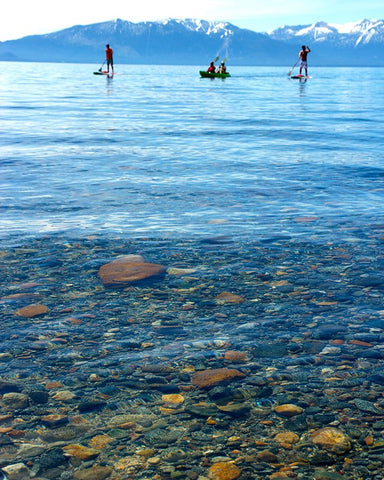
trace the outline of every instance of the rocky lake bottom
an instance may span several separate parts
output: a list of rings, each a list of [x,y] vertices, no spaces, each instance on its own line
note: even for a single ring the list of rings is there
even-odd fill
[[[382,268],[384,262],[382,229],[379,225],[369,235],[325,243],[279,237],[240,242],[227,237],[181,240],[104,238],[98,235],[74,239],[54,235],[2,247],[0,254],[3,281],[0,296],[2,314],[0,362],[0,465],[4,479],[93,479],[210,480],[253,479],[382,480],[384,473],[384,286]]]

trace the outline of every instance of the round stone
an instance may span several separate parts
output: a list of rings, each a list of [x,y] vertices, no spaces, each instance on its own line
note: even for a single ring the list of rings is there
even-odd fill
[[[209,479],[214,480],[233,480],[239,477],[241,473],[241,471],[237,466],[230,462],[217,462],[210,467],[208,474]]]
[[[293,404],[285,404],[277,406],[276,406],[274,410],[279,415],[285,417],[292,417],[300,414],[303,412],[303,408]]]
[[[314,444],[324,449],[333,453],[342,454],[350,450],[351,448],[351,444],[350,440],[347,435],[340,430],[336,428],[330,427],[326,427],[316,431],[311,435],[311,439]]]

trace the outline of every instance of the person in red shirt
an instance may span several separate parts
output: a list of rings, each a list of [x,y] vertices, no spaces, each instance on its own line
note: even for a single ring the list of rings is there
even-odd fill
[[[302,71],[304,67],[306,77],[308,75],[307,60],[307,56],[310,51],[309,47],[304,45],[303,44],[302,49],[299,53],[299,59],[301,60],[300,67],[300,75],[302,75]]]
[[[106,53],[107,72],[108,73],[109,73],[109,69],[111,65],[111,69],[112,73],[114,73],[113,58],[113,51],[110,47],[108,43],[106,46],[105,54]]]
[[[210,64],[210,65],[207,70],[208,73],[215,73],[216,69],[213,60]]]

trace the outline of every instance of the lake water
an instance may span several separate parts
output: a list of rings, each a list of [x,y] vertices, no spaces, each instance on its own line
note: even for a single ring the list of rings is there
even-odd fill
[[[382,207],[382,158],[384,114],[381,93],[384,69],[311,69],[313,78],[304,83],[287,78],[289,68],[233,67],[231,80],[200,80],[197,67],[117,66],[118,74],[113,80],[91,74],[96,68],[90,65],[13,64],[4,64],[1,81],[1,167],[2,223],[8,235],[35,235],[55,231],[108,234],[117,232],[127,236],[168,234],[173,236],[218,234],[248,236],[286,233],[294,236],[316,234],[325,240],[340,233],[340,225],[362,226],[380,218]],[[318,217],[316,228],[296,224],[293,218],[303,216]]]
[[[382,446],[384,403],[384,277],[383,272],[384,132],[383,68],[311,68],[308,81],[289,79],[288,67],[229,67],[230,79],[199,79],[198,67],[116,65],[113,79],[93,74],[100,66],[57,64],[3,63],[0,81],[0,258],[3,274],[0,301],[3,315],[0,354],[0,394],[19,393],[28,399],[17,406],[3,396],[0,421],[9,429],[0,448],[0,468],[24,461],[32,475],[56,479],[82,478],[93,468],[101,478],[215,478],[215,468],[227,468],[229,478],[270,479],[284,467],[292,478],[383,479]],[[165,266],[166,274],[150,283],[135,284],[124,289],[104,288],[98,276],[98,268],[122,255],[141,254],[147,261]],[[315,441],[311,435],[322,428],[335,428],[346,437],[335,447],[335,431],[329,446]],[[72,461],[63,452],[71,443],[96,450],[85,459],[71,449]],[[199,383],[198,372],[221,377],[206,387]],[[47,309],[32,316],[21,309],[37,304]],[[274,407],[289,404],[297,409],[278,413]],[[275,439],[284,433],[284,443]]]

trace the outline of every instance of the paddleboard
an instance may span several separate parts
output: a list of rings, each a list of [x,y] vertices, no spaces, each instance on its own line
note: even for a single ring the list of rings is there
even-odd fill
[[[299,75],[295,75],[290,77],[293,79],[307,79],[312,78],[311,76]]]
[[[92,73],[95,75],[103,75],[112,76],[116,74],[114,73],[105,71],[99,72],[101,71],[96,71]]]

